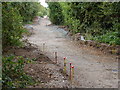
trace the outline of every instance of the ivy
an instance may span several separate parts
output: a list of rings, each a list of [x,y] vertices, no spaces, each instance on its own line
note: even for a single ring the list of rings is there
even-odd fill
[[[9,56],[3,57],[2,60],[3,64],[2,65],[3,69],[2,67],[2,86],[3,90],[5,87],[5,89],[10,88],[24,88],[28,85],[33,85],[35,82],[32,77],[31,77],[27,75],[26,74],[24,71],[24,67],[25,63],[28,63],[28,61],[31,62],[29,61],[33,61],[32,60],[28,60],[22,57],[23,56],[18,56],[10,55]]]

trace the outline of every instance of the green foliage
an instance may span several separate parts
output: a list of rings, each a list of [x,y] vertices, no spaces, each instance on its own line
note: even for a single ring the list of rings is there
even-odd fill
[[[13,8],[11,4],[12,3],[3,3],[2,12],[3,16],[2,17],[2,34],[3,48],[6,46],[16,45],[20,45],[20,41],[19,41],[22,36],[22,30],[23,32],[22,24],[22,20],[23,22],[21,15],[20,15],[18,10],[16,9],[18,8]]]
[[[24,67],[25,63],[29,62],[28,61],[30,62],[30,60],[29,60],[24,59],[22,56],[18,56],[10,55],[11,56],[3,57],[2,62],[3,63],[2,68],[3,66],[2,70],[2,74],[3,86],[2,84],[3,88],[24,88],[28,85],[34,84],[35,83],[33,79],[29,76],[24,73]]]
[[[23,19],[23,22],[26,23],[32,21],[34,17],[38,15],[39,8],[40,4],[36,2],[13,2],[11,3],[13,7],[14,8],[18,8],[16,9],[20,11],[19,12]]]
[[[49,3],[50,14],[49,12],[49,17],[51,21],[53,24],[57,24],[58,25],[63,24],[64,20],[63,13],[62,15],[62,10],[60,4],[57,2],[49,2],[48,5]]]
[[[44,7],[41,5],[39,5],[39,10],[38,14],[41,18],[42,17],[47,15],[48,16],[49,9]]]
[[[110,32],[106,33],[105,35],[103,35],[93,38],[93,40],[95,40],[99,42],[107,43],[111,45],[120,45],[120,37],[119,39],[120,35],[120,32]]]
[[[22,44],[20,40],[22,37],[22,35],[25,31],[25,29],[23,29],[23,24],[27,23],[32,22],[33,18],[38,15],[39,10],[40,10],[39,8],[40,4],[36,2],[3,2],[2,5],[2,38],[3,44],[2,42],[3,49],[8,46],[21,46]]]
[[[62,11],[63,18],[62,18],[64,22],[64,26],[65,25],[70,29],[73,34],[78,33],[78,32],[86,36],[88,33],[90,38],[91,39],[95,37],[104,37],[100,39],[102,43],[103,42],[111,44],[113,43],[118,44],[120,43],[115,43],[120,39],[120,38],[116,36],[116,34],[109,34],[107,33],[111,32],[109,33],[114,33],[119,32],[120,24],[118,20],[118,19],[120,12],[120,2],[60,2],[60,7],[62,10]],[[48,5],[50,6],[50,11],[54,12],[54,15],[58,15],[56,17],[59,15],[54,11],[52,11],[55,7]],[[113,35],[114,35],[115,38],[110,42],[107,35],[112,35],[108,37],[113,37]],[[109,41],[108,42],[104,41],[104,39]],[[54,19],[59,22],[55,17]],[[55,3],[53,3],[51,2],[51,5]],[[52,13],[50,17],[53,16]],[[85,37],[88,38],[88,37],[89,36]]]

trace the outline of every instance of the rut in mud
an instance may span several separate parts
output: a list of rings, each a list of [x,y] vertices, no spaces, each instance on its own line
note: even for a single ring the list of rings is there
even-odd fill
[[[115,55],[104,54],[103,52],[93,49],[95,48],[86,47],[88,46],[79,45],[78,42],[72,41],[68,35],[67,37],[67,31],[63,30],[65,29],[58,28],[58,26],[50,25],[49,27],[50,21],[47,19],[41,19],[39,24],[33,25],[33,29],[34,35],[28,37],[29,42],[37,45],[41,51],[43,48],[43,43],[45,43],[45,45],[44,54],[54,61],[54,52],[57,52],[58,54],[58,63],[62,68],[63,66],[63,57],[67,57],[67,71],[69,75],[69,63],[71,62],[73,66],[74,64],[75,69],[75,73],[74,82],[77,86],[77,87],[84,88],[106,88],[117,88],[118,86],[118,63]]]

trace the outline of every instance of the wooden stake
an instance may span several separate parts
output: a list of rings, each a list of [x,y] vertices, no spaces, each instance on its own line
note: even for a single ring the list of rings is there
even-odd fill
[[[45,50],[45,43],[43,43],[43,54]]]
[[[71,76],[71,81],[73,81],[74,75],[74,66],[70,67],[72,68],[72,70],[71,73],[72,71]]]
[[[57,52],[55,52],[55,61],[57,65]]]
[[[70,64],[70,80],[71,78],[71,62]]]
[[[66,73],[66,57],[64,57],[64,73]]]

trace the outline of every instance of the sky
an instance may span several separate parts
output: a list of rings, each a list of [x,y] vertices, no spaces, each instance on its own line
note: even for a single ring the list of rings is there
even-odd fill
[[[44,0],[40,0],[38,1],[42,3],[40,4],[44,6],[44,7],[48,7],[48,4],[44,2],[46,1]]]

